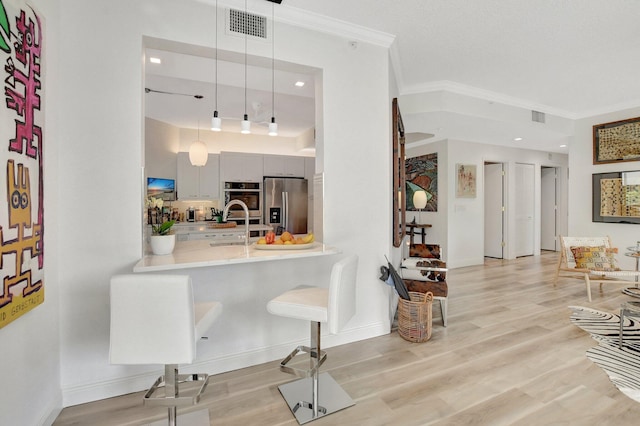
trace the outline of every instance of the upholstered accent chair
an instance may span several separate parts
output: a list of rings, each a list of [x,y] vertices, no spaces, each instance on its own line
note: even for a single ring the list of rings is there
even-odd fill
[[[447,327],[447,315],[448,285],[446,281],[446,274],[448,270],[446,263],[441,258],[440,246],[435,244],[415,244],[411,243],[409,246],[409,257],[404,258],[401,264],[400,272],[406,287],[409,292],[432,293],[435,300],[439,300],[440,304],[443,326]]]

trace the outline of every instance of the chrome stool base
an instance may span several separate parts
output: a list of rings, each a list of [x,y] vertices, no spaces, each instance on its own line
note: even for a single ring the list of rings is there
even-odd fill
[[[178,374],[178,366],[175,364],[165,365],[165,374],[159,377],[145,394],[143,400],[145,405],[163,406],[168,408],[168,426],[177,426],[177,407],[193,405],[198,403],[202,394],[207,387],[210,376],[207,374]],[[191,388],[180,395],[180,384],[189,382],[201,382],[198,389]],[[158,390],[164,390],[164,397]]]
[[[318,374],[317,381],[317,386],[318,392],[317,396],[318,404],[317,414],[314,418],[313,402],[313,383],[314,377],[309,377],[281,385],[278,388],[280,392],[299,424],[303,424],[308,422],[336,412],[348,407],[355,405],[355,403],[351,398],[333,378],[327,372]]]
[[[198,403],[202,394],[207,386],[208,385],[209,375],[205,374],[179,374],[177,386],[182,383],[197,381],[202,383],[194,395],[184,396],[174,396],[176,397],[155,395],[158,390],[166,387],[164,380],[164,376],[160,376],[149,390],[144,394],[144,404],[148,405],[165,406],[169,407],[174,406],[183,406],[194,405]],[[165,393],[168,391],[165,388]]]
[[[302,378],[311,377],[318,373],[320,367],[326,359],[326,352],[322,350],[317,350],[316,348],[312,348],[308,346],[299,346],[291,352],[280,364],[280,370],[287,373],[295,375]],[[309,358],[312,363],[313,367],[309,369],[298,368],[287,366],[288,363],[296,357],[299,353],[305,353],[309,354]],[[315,359],[315,366],[314,364]]]

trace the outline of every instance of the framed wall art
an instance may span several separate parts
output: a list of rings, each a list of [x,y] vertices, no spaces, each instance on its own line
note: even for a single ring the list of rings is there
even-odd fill
[[[593,164],[602,164],[619,162],[640,161],[640,117],[596,125],[593,126]]]
[[[592,178],[593,183],[592,216],[592,222],[640,224],[640,171],[627,171],[625,172],[616,172],[593,174]]]
[[[42,16],[25,0],[0,0],[0,59],[4,99],[0,106],[0,223],[0,273],[2,277],[0,288],[0,329],[44,303],[44,179],[43,175],[44,115],[42,108],[45,98],[45,83],[44,32]]]
[[[437,211],[438,189],[438,157],[437,152],[416,157],[408,158],[405,161],[405,175],[406,183],[405,187],[406,195],[405,201],[407,211],[418,211],[413,202],[413,194],[417,191],[425,191],[427,198],[427,206],[422,210],[435,212]]]
[[[477,180],[476,173],[476,165],[472,165],[456,164],[456,198],[476,198],[476,184]]]

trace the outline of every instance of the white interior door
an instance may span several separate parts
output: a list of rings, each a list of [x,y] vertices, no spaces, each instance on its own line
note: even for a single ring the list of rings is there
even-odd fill
[[[534,165],[528,164],[516,163],[515,172],[515,181],[516,191],[515,210],[516,226],[515,251],[516,257],[534,255],[534,202],[535,192]]]
[[[557,242],[557,174],[558,170],[554,167],[542,167],[541,172],[541,250],[558,251]]]
[[[484,251],[486,257],[503,258],[504,224],[504,165],[501,163],[485,163],[484,168]]]

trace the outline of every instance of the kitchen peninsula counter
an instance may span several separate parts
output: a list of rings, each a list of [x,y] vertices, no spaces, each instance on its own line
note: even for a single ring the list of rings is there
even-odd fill
[[[245,233],[245,225],[238,225],[234,227],[222,227],[218,228],[216,227],[217,222],[209,221],[198,221],[196,222],[180,222],[175,224],[172,229],[177,235],[181,234],[192,233]],[[249,224],[249,231],[269,231],[273,230],[272,226],[259,224]]]
[[[197,240],[193,241],[178,241],[172,254],[160,256],[154,255],[146,255],[133,267],[133,272],[153,272],[236,264],[311,257],[337,254],[341,252],[334,247],[327,246],[319,242],[314,242],[309,248],[301,249],[261,250],[255,248],[255,244],[246,245],[212,245],[208,240]]]

